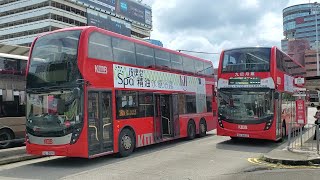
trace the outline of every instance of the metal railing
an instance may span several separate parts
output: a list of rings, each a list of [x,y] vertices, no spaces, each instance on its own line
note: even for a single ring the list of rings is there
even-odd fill
[[[300,125],[296,123],[292,123],[289,125],[288,138],[288,150],[298,152],[304,152],[315,153],[319,154],[320,142],[319,144],[320,136],[320,130],[319,132],[320,125],[312,124],[307,124],[303,126]]]

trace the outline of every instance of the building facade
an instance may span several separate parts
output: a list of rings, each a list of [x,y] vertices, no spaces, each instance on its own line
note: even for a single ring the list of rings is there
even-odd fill
[[[140,38],[148,38],[152,29],[152,20],[151,9],[150,7],[133,0],[2,0],[0,3],[0,44],[16,45],[25,46],[30,46],[33,40],[38,34],[68,27],[92,25],[131,37]]]
[[[291,56],[291,57],[302,65],[305,66],[305,51],[310,49],[309,41],[304,39],[297,39],[295,40],[289,40],[288,43],[288,47],[287,54]]]
[[[312,3],[308,3],[306,4],[301,4],[288,7],[283,10],[283,33],[285,37],[281,42],[282,50],[286,52],[288,51],[288,41],[293,40],[300,39],[304,39],[309,41],[311,48],[315,48],[316,47],[315,43],[316,39],[316,16],[317,14],[318,26],[320,22],[320,15],[318,12],[320,8],[319,4]],[[318,36],[320,33],[320,31],[318,31]]]
[[[306,73],[306,77],[310,77],[317,76],[317,71],[316,54],[316,50],[306,50],[305,53],[305,65]]]
[[[319,50],[319,44],[318,48],[316,43],[318,33],[318,39],[320,39],[320,32],[319,28],[320,22],[320,12],[319,14],[320,7],[320,3],[308,3],[304,4],[300,4],[288,7],[283,10],[283,33],[285,37],[281,42],[282,50],[288,53],[292,57],[306,67],[306,77],[312,77],[317,76],[317,60],[316,55],[317,49]],[[318,25],[318,30],[315,29]]]

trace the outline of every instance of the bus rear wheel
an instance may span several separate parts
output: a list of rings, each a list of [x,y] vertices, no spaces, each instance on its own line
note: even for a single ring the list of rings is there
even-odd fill
[[[203,137],[206,136],[207,130],[207,128],[205,120],[201,119],[199,125],[199,137]]]
[[[188,123],[187,128],[187,138],[190,140],[194,139],[196,135],[196,129],[195,124],[191,119]]]
[[[130,155],[133,151],[135,146],[135,140],[133,132],[127,128],[126,128],[122,130],[119,136],[119,153],[120,157],[126,157]]]

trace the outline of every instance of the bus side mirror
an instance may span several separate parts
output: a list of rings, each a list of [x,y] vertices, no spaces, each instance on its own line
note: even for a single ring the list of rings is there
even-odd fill
[[[277,99],[279,99],[279,93],[277,92],[274,93],[274,98]]]

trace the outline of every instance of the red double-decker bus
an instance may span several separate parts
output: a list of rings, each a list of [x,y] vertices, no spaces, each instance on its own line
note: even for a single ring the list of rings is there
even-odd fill
[[[31,49],[27,74],[27,119],[26,128],[27,150],[28,154],[65,156],[90,158],[118,152],[122,156],[128,156],[135,148],[170,140],[185,137],[192,139],[197,135],[205,136],[207,131],[215,129],[217,108],[213,94],[214,86],[213,66],[211,62],[157,46],[94,27],[76,27],[56,31],[40,36],[35,39]]]
[[[237,48],[223,51],[221,54],[218,71],[218,123],[217,134],[223,136],[229,136],[233,139],[244,138],[264,139],[277,141],[282,139],[288,132],[290,123],[295,122],[296,106],[296,98],[294,92],[297,87],[294,85],[294,78],[300,76],[304,76],[306,72],[303,66],[275,47],[270,48],[264,47],[250,47],[246,48]],[[296,124],[295,126],[301,126]]]

